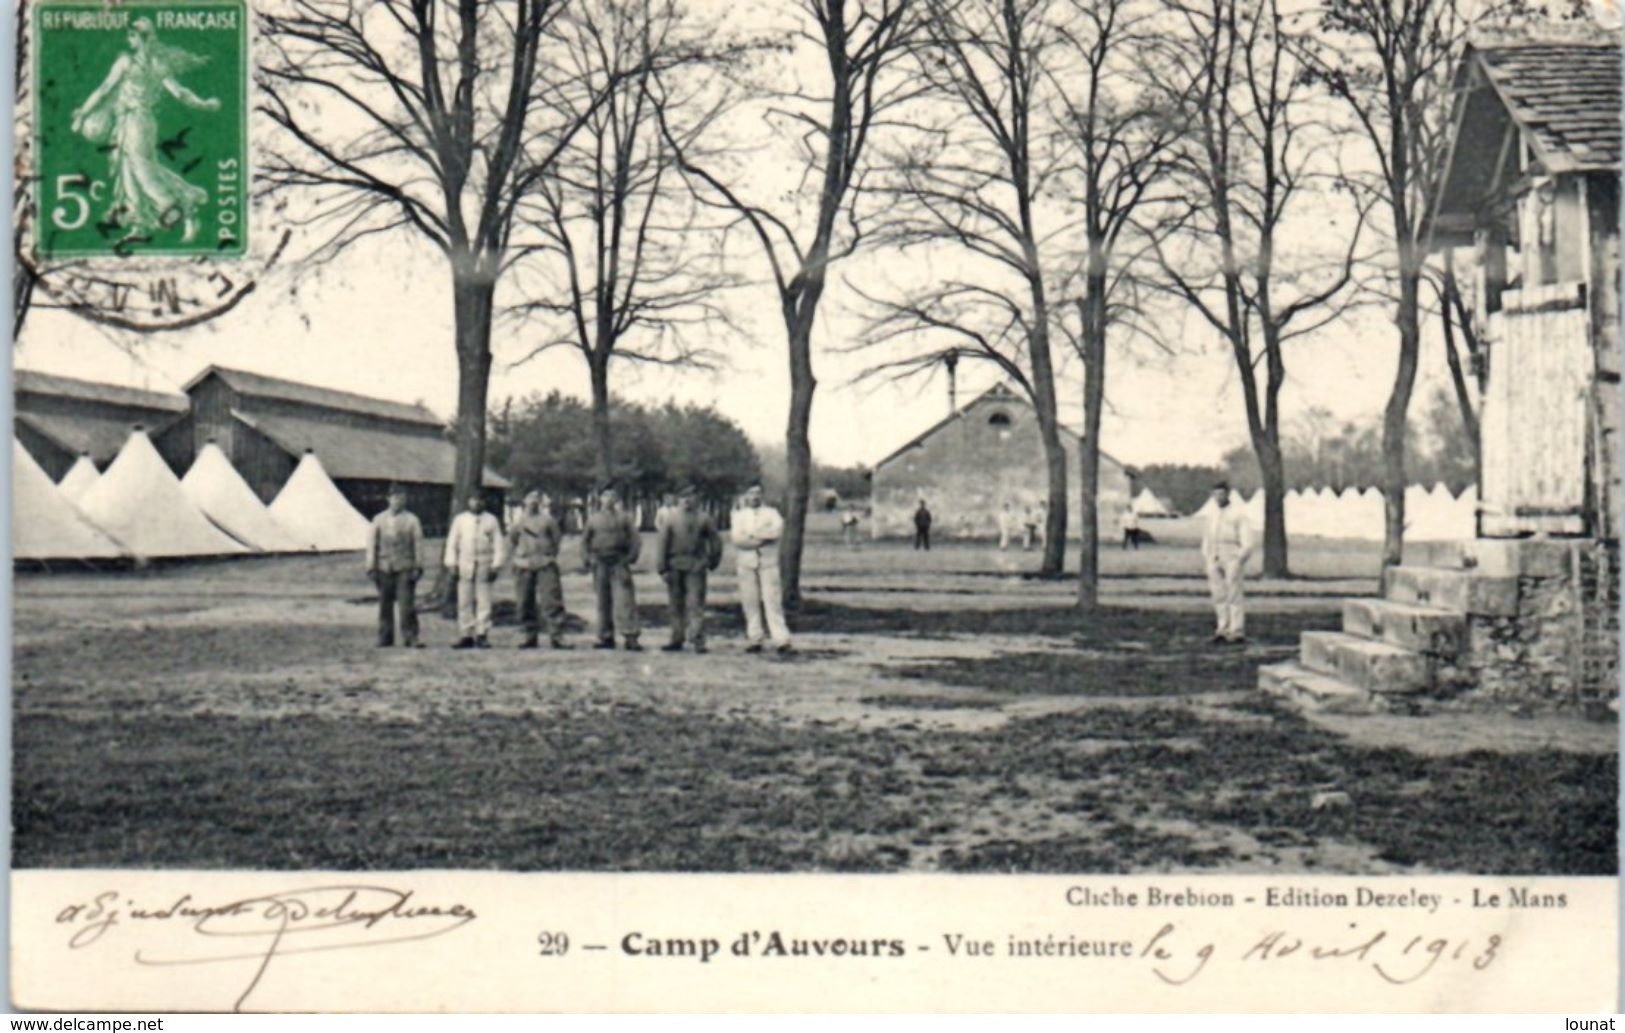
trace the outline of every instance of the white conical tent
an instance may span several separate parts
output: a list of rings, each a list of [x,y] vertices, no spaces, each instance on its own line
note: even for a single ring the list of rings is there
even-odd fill
[[[322,551],[358,550],[365,548],[371,522],[352,507],[329,478],[318,457],[312,452],[307,452],[269,508],[270,514],[284,530],[304,547]]]
[[[61,492],[68,500],[77,503],[85,493],[101,476],[94,464],[87,455],[80,455],[58,485]]]
[[[1155,494],[1148,488],[1144,488],[1133,500],[1132,507],[1137,515],[1151,517],[1163,517],[1172,516],[1171,512]]]
[[[12,482],[12,547],[14,560],[83,559],[110,559],[126,555],[121,547],[66,498],[20,442],[14,438]]]
[[[241,544],[214,526],[187,496],[176,477],[157,452],[144,431],[134,430],[108,469],[81,497],[81,507],[87,515],[121,542],[135,555],[152,558],[231,555],[249,551]]]
[[[258,497],[238,473],[218,445],[210,442],[202,449],[180,484],[188,498],[215,524],[249,547],[267,552],[280,552],[300,550],[306,547],[281,527]]]

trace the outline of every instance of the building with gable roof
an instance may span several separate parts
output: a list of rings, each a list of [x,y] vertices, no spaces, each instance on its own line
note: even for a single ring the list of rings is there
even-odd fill
[[[912,535],[914,511],[923,498],[934,516],[933,532],[941,539],[997,537],[1000,511],[1009,502],[1015,537],[1020,538],[1020,525],[1028,512],[1037,515],[1048,496],[1048,477],[1036,412],[1028,399],[1001,382],[903,444],[874,465],[872,477],[872,534],[876,537]],[[1113,522],[1133,497],[1129,472],[1120,462],[1102,452],[1098,495],[1103,536],[1115,534]],[[1062,428],[1069,480],[1068,535],[1077,537],[1082,496],[1077,487],[1079,436]]]
[[[408,489],[408,504],[431,536],[443,534],[450,517],[456,452],[444,423],[423,405],[402,403],[211,365],[183,386],[190,410],[161,434],[155,443],[173,468],[184,471],[207,442],[215,441],[262,502],[274,499],[306,452],[316,453],[335,485],[357,511],[370,515],[386,508],[388,484],[398,481]],[[484,478],[494,512],[500,512],[506,479],[487,468]]]
[[[14,371],[14,430],[18,439],[53,481],[60,481],[82,454],[103,470],[109,465],[137,426],[156,434],[186,415],[188,404],[185,395],[150,391],[18,369]]]

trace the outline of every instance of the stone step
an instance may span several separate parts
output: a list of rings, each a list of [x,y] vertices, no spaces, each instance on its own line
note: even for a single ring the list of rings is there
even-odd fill
[[[1565,576],[1569,573],[1573,543],[1562,539],[1532,539],[1481,538],[1449,542],[1406,544],[1405,566],[1429,566],[1443,569],[1470,570],[1491,578],[1542,577]]]
[[[1454,658],[1466,649],[1467,621],[1462,613],[1388,599],[1351,598],[1344,600],[1342,607],[1342,628],[1349,635],[1380,641],[1416,652]]]
[[[1416,652],[1386,643],[1339,632],[1323,631],[1303,632],[1300,641],[1300,663],[1311,670],[1328,675],[1370,692],[1386,694],[1412,693],[1427,688],[1431,681],[1430,667],[1427,658]]]
[[[1517,608],[1517,579],[1508,577],[1493,577],[1474,571],[1427,567],[1398,566],[1390,569],[1386,576],[1385,597],[1392,601],[1454,611],[1469,615],[1514,616]]]
[[[1372,693],[1334,677],[1310,670],[1293,661],[1286,661],[1259,667],[1258,685],[1261,690],[1283,698],[1301,709],[1334,713],[1370,713],[1380,709],[1380,701]]]

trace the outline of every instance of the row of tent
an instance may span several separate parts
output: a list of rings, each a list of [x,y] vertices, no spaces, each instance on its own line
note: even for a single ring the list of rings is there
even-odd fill
[[[1346,487],[1340,494],[1324,488],[1287,491],[1284,500],[1286,528],[1292,536],[1338,538],[1373,541],[1383,540],[1385,528],[1384,495],[1374,487],[1361,490]],[[1413,484],[1405,492],[1406,539],[1414,541],[1447,541],[1474,538],[1479,494],[1474,484],[1456,496],[1442,482],[1429,489]],[[1240,500],[1254,527],[1262,527],[1264,516],[1264,496],[1262,490]],[[1210,499],[1197,514],[1205,515],[1213,504]]]
[[[137,558],[150,559],[275,553],[344,551],[364,548],[371,523],[342,496],[313,452],[305,455],[269,507],[262,502],[216,444],[205,445],[184,478],[177,479],[144,432],[135,430],[105,472],[99,473],[87,457],[81,457],[57,485],[19,442],[13,438],[13,558],[22,561]]]

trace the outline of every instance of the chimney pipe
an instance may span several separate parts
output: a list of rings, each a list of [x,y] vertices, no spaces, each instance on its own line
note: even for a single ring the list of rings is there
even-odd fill
[[[947,372],[948,384],[949,417],[958,413],[957,398],[957,389],[956,370],[958,357],[957,352],[949,351],[944,356],[943,361]]]

